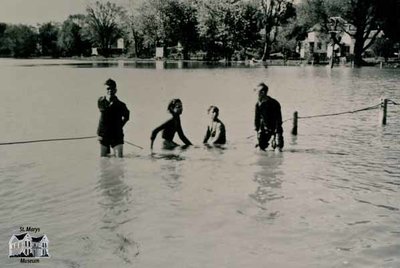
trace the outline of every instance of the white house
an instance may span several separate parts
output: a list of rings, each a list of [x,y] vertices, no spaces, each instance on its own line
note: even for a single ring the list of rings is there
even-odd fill
[[[33,237],[28,233],[22,233],[24,234],[14,235],[10,238],[9,243],[9,257],[49,257],[48,247],[49,241],[46,235],[44,235],[37,237]]]
[[[329,41],[330,43],[329,37],[330,36],[325,33],[323,33],[321,25],[317,24],[316,24],[309,30],[307,34],[307,38],[302,42],[301,48],[299,53],[301,58],[307,58],[314,57],[312,58],[318,57],[318,59],[320,59],[324,60],[327,56],[327,52]]]
[[[349,34],[355,33],[356,28],[352,25],[348,23],[341,19],[343,23],[340,30],[334,32],[341,45],[336,44],[333,48],[330,34],[323,33],[322,28],[319,24],[314,25],[309,31],[306,39],[302,43],[300,51],[300,58],[317,58],[322,60],[331,58],[334,51],[336,54],[336,56],[344,57],[349,56],[354,54],[355,39]],[[368,45],[372,40],[372,36],[373,36],[377,33],[376,29],[375,31],[371,31],[370,36],[367,40],[364,45]],[[366,51],[371,51],[370,49]]]

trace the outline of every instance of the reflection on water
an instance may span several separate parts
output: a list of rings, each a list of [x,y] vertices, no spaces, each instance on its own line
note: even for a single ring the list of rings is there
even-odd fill
[[[161,171],[160,174],[161,178],[165,181],[167,187],[175,190],[179,190],[180,185],[182,184],[181,179],[181,170],[183,164],[180,162],[186,159],[178,154],[180,153],[171,153],[167,150],[163,150],[166,152],[157,155],[153,154],[152,157],[155,161],[157,159],[163,161],[160,167]]]
[[[272,201],[277,200],[284,198],[283,194],[281,192],[283,172],[281,166],[283,163],[283,156],[281,153],[277,153],[268,151],[259,155],[256,163],[257,169],[254,173],[254,178],[253,180],[257,183],[257,187],[254,193],[250,194],[249,196],[258,203],[260,210],[258,214],[256,215],[256,219],[260,221],[268,220],[272,220],[279,216],[280,211],[269,211],[268,203]]]
[[[115,159],[104,158],[100,160],[100,174],[98,183],[96,188],[100,191],[103,197],[102,201],[98,204],[104,209],[105,213],[102,221],[104,224],[103,228],[106,229],[115,230],[121,223],[125,221],[125,216],[129,209],[132,202],[131,197],[132,188],[124,182],[125,178],[124,161],[110,161]]]
[[[138,245],[134,240],[132,232],[126,232],[123,227],[131,221],[129,210],[132,206],[132,187],[126,184],[125,169],[126,162],[122,159],[101,158],[100,161],[99,171],[100,170],[99,180],[96,188],[100,193],[102,197],[99,203],[104,212],[103,216],[101,219],[101,229],[105,231],[102,234],[107,246],[112,246],[113,253],[123,259],[125,263],[131,263],[134,257],[139,254],[139,249]]]

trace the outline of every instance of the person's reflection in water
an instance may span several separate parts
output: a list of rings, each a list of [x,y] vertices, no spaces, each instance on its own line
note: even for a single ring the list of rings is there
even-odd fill
[[[260,209],[257,215],[255,215],[256,219],[262,221],[267,221],[272,220],[278,217],[280,212],[275,210],[271,210],[267,203],[274,201],[284,198],[280,190],[282,185],[282,179],[283,171],[279,168],[282,164],[283,160],[283,154],[269,151],[267,156],[263,154],[258,156],[257,164],[258,170],[255,171],[254,176],[254,180],[258,185],[255,192],[249,195],[252,199],[256,201]]]
[[[178,190],[180,187],[182,183],[181,178],[181,172],[182,166],[184,162],[184,158],[171,157],[171,159],[167,154],[165,158],[164,157],[165,162],[161,166],[161,175],[162,179],[166,182],[166,186],[174,190]]]
[[[112,247],[111,252],[123,259],[124,262],[131,263],[134,257],[139,254],[138,245],[133,239],[131,233],[127,233],[123,231],[123,225],[131,221],[129,213],[130,208],[132,205],[131,197],[132,187],[131,187],[125,183],[125,168],[126,162],[122,159],[113,159],[105,158],[100,160],[100,174],[98,183],[96,189],[102,196],[101,200],[99,204],[104,211],[104,214],[101,220],[101,226],[103,238],[108,246]]]

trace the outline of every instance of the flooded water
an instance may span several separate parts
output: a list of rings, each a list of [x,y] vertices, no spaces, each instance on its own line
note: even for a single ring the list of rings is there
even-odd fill
[[[95,135],[98,119],[97,98],[105,93],[104,81],[110,76],[118,82],[118,97],[127,104],[132,116],[125,129],[125,140],[145,148],[125,145],[125,159],[100,158],[97,140],[91,139],[0,146],[0,267],[26,267],[17,259],[8,257],[8,240],[23,227],[35,227],[48,236],[50,259],[40,259],[39,267],[307,267],[400,267],[400,106],[388,105],[388,124],[384,127],[379,124],[379,109],[335,116],[299,120],[298,137],[290,134],[292,121],[284,122],[285,147],[283,152],[259,152],[254,147],[253,115],[256,96],[252,89],[262,80],[270,86],[270,95],[280,101],[284,119],[292,119],[293,112],[298,111],[300,117],[356,110],[378,104],[382,95],[400,104],[400,70],[371,68],[281,67],[211,66],[188,66],[176,63],[163,66],[149,62],[141,64],[120,61],[111,64],[67,61],[1,60],[0,65],[1,96],[0,103],[0,142],[90,136]],[[162,151],[158,137],[154,156],[149,149],[151,130],[169,117],[166,111],[168,101],[176,96],[183,100],[182,124],[186,135],[197,146],[171,151]],[[207,149],[201,144],[208,120],[207,109],[210,104],[220,107],[220,118],[226,124],[228,144],[225,149]]]

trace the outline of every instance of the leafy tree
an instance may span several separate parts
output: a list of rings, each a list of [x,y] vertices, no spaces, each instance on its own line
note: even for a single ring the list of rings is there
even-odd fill
[[[206,51],[208,59],[217,59],[221,57],[227,60],[231,59],[234,52],[242,50],[248,47],[253,47],[259,39],[259,28],[257,22],[257,12],[256,8],[246,1],[236,0],[224,0],[218,1],[208,0],[204,0],[198,4],[198,10],[199,32],[203,48]]]
[[[0,56],[8,56],[12,53],[11,52],[9,48],[8,46],[7,48],[6,42],[5,30],[6,31],[8,25],[5,23],[0,23]]]
[[[257,7],[254,3],[242,1],[238,10],[238,19],[235,24],[235,37],[238,43],[238,49],[242,49],[245,58],[249,55],[254,58],[254,52],[259,50],[261,38],[260,30],[261,30],[259,22],[259,12]]]
[[[170,46],[175,46],[179,41],[183,47],[183,55],[184,59],[189,59],[189,52],[195,51],[198,47],[199,41],[199,37],[197,31],[197,27],[198,23],[197,18],[197,11],[194,5],[189,2],[184,2],[180,0],[169,0],[165,1],[161,11],[164,19],[163,23],[165,34],[165,45]]]
[[[162,14],[163,6],[163,0],[150,0],[142,3],[138,9],[139,16],[138,21],[139,23],[138,28],[135,29],[136,33],[140,33],[143,38],[142,45],[147,52],[147,56],[154,55],[156,47],[163,45],[166,38],[166,35],[164,30],[163,13]]]
[[[260,21],[262,28],[264,32],[264,46],[262,60],[264,61],[269,57],[273,43],[275,43],[279,30],[279,26],[281,26],[288,23],[288,20],[296,15],[295,8],[290,0],[259,0],[260,4]]]
[[[64,56],[71,56],[90,55],[91,44],[87,37],[84,36],[84,32],[83,30],[85,26],[86,20],[85,16],[80,14],[75,15],[70,15],[67,20],[64,21],[59,32],[58,45],[61,51]]]
[[[133,47],[133,55],[137,57],[142,56],[143,46],[143,34],[141,30],[140,23],[140,13],[136,4],[136,1],[130,0],[128,4],[127,14],[124,18],[124,26],[126,35],[127,47]]]
[[[389,57],[393,55],[395,51],[394,50],[394,44],[393,40],[386,37],[379,37],[381,38],[377,38],[372,48],[375,54],[385,59],[385,62],[387,62]]]
[[[400,0],[384,0],[386,1],[381,1],[377,7],[378,16],[382,23],[382,29],[386,38],[384,42],[384,46],[387,50],[387,45],[393,45],[394,48],[396,45],[400,48]],[[380,39],[380,44],[382,41]],[[400,58],[400,52],[399,55]]]
[[[38,35],[35,28],[25,25],[8,25],[4,33],[4,47],[10,51],[10,56],[20,58],[25,58],[30,57],[36,55],[37,49],[37,45]]]
[[[41,50],[41,54],[44,56],[48,56],[57,57],[59,56],[59,50],[57,44],[58,37],[59,31],[59,26],[50,22],[44,24],[39,27],[39,30],[38,39]]]
[[[365,64],[365,62],[362,58],[362,54],[372,45],[380,32],[380,25],[381,21],[378,16],[377,10],[378,0],[348,0],[342,4],[347,4],[347,9],[345,13],[345,19],[357,29],[353,32],[346,30],[349,34],[355,38],[354,53],[354,64],[357,66],[361,66]]]
[[[88,5],[86,9],[87,15],[87,22],[88,32],[93,43],[98,45],[101,51],[104,56],[108,56],[110,52],[111,45],[119,38],[123,36],[122,23],[122,18],[126,14],[124,8],[113,3],[108,2],[104,3],[98,1],[93,5]]]
[[[198,48],[197,17],[196,18],[197,11],[195,6],[192,1],[172,0],[150,0],[142,3],[137,10],[136,15],[131,17],[131,31],[135,40],[142,42],[143,47],[148,51],[150,55],[153,55],[156,46],[175,47],[179,42],[183,47],[183,55],[185,59],[189,59],[189,52],[193,52]]]
[[[295,18],[290,19],[288,24],[280,28],[279,32],[276,39],[276,43],[272,47],[272,52],[277,51],[282,52],[284,56],[289,58],[297,56],[296,50],[300,50],[301,46],[301,41],[304,40],[307,34],[307,29],[302,26],[297,24],[297,19]]]

